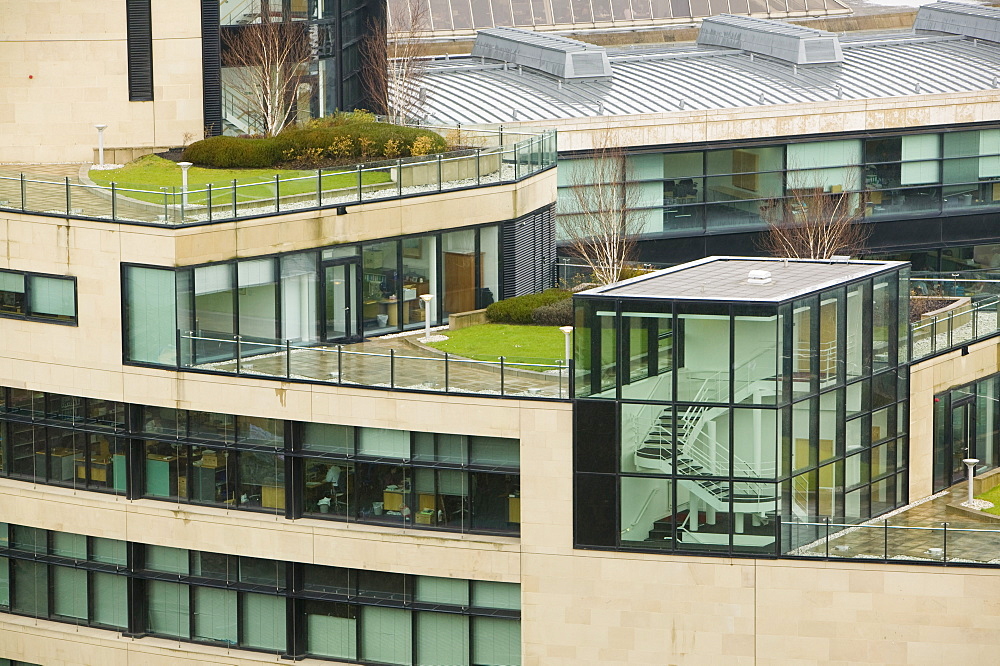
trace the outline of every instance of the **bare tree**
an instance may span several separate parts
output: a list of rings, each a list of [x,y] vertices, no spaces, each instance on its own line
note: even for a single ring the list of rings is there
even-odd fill
[[[421,81],[426,69],[426,62],[429,52],[423,33],[429,30],[429,4],[420,0],[400,0],[390,4],[390,16],[386,21],[370,21],[368,32],[360,45],[362,64],[362,80],[369,98],[376,107],[375,111],[387,115],[392,122],[403,124],[411,119],[420,118],[423,103]]]
[[[275,135],[294,120],[300,85],[307,72],[310,48],[301,22],[271,22],[269,14],[262,13],[261,22],[248,25],[223,33],[224,55],[222,64],[227,68],[226,79],[235,109],[246,117],[248,125],[266,136]]]
[[[759,242],[760,248],[772,256],[792,258],[827,259],[837,254],[848,255],[856,254],[863,250],[871,230],[859,223],[864,217],[867,199],[864,191],[831,191],[839,188],[820,185],[811,187],[789,188],[787,198],[773,199],[761,206],[761,216],[770,226]]]
[[[623,270],[636,256],[636,241],[644,226],[644,216],[638,208],[641,196],[640,186],[633,179],[625,151],[612,143],[605,132],[597,147],[592,151],[590,160],[580,160],[570,164],[570,210],[561,212],[560,225],[566,244],[566,251],[587,265],[599,284],[609,284],[621,279]]]

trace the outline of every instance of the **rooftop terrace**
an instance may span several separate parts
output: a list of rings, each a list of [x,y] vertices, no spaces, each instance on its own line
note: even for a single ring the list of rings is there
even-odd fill
[[[555,165],[556,154],[555,132],[550,130],[461,129],[436,127],[464,148],[443,154],[399,159],[317,171],[315,175],[271,182],[273,196],[263,199],[247,192],[259,192],[259,183],[234,184],[226,187],[190,188],[185,192],[176,187],[157,191],[98,186],[85,178],[89,165],[32,165],[0,167],[0,210],[170,227],[239,220],[305,210],[316,210],[518,182]],[[328,189],[323,180],[337,173],[357,177],[355,187]],[[388,183],[362,185],[365,173],[389,174]],[[282,194],[292,183],[309,194]]]

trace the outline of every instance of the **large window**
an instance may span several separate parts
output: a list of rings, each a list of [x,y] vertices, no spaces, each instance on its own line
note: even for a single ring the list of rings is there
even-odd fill
[[[520,664],[520,587],[511,583],[422,576],[295,563],[110,540],[0,523],[0,611],[87,626],[272,653],[291,658],[310,657],[418,666],[512,666]],[[289,626],[301,627],[301,631],[287,632]]]
[[[20,318],[73,325],[77,324],[76,282],[75,278],[4,270],[0,270],[0,317]]]
[[[296,518],[304,516],[414,528],[517,535],[520,525],[519,443],[517,439],[293,422],[272,419],[119,403],[0,387],[0,463],[0,476],[142,498],[264,512]]]

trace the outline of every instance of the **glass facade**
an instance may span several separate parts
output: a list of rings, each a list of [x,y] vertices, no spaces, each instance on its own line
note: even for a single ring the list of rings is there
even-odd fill
[[[793,208],[818,196],[846,197],[851,209],[862,209],[865,218],[872,220],[994,210],[1000,207],[1000,129],[979,129],[966,131],[863,137],[677,152],[646,152],[629,155],[627,171],[635,193],[629,206],[644,220],[643,233],[647,237],[760,230],[767,227],[768,212],[781,204]],[[594,187],[575,175],[589,158],[560,158],[560,214],[573,214],[573,188]]]
[[[274,653],[289,658],[310,657],[367,663],[410,665],[520,665],[520,589],[518,584],[422,576],[298,563],[142,544],[0,523],[0,611],[113,631]]]
[[[25,319],[73,325],[77,324],[76,280],[74,277],[69,277],[4,270],[0,270],[0,317]]]
[[[858,523],[906,503],[908,269],[898,267],[788,300],[764,303],[622,297],[577,296],[575,397],[576,541],[579,546],[688,552],[779,554],[783,523],[827,516]]]
[[[222,34],[222,62],[229,63],[227,53],[234,35],[243,27],[267,21],[303,26],[295,34],[308,43],[307,71],[299,83],[296,102],[290,112],[296,120],[325,116],[339,110],[372,107],[363,80],[362,42],[371,29],[371,23],[385,20],[385,4],[363,0],[256,0],[252,2],[223,3],[220,9],[220,26]],[[253,133],[260,130],[246,116],[247,104],[239,101],[247,86],[241,84],[242,76],[237,67],[226,66],[221,71],[223,110],[226,123],[240,132]]]
[[[971,458],[979,459],[976,469],[977,475],[1000,466],[1000,411],[997,406],[1000,387],[1000,375],[993,375],[974,383],[956,387],[934,396],[934,491],[938,492],[967,479],[967,466],[961,461]]]
[[[119,403],[0,387],[0,475],[33,482],[122,495],[130,499],[150,499],[271,513],[291,518],[309,517],[419,529],[518,535],[520,524],[519,440],[514,439],[297,422]]]
[[[128,361],[152,365],[185,366],[226,361],[269,353],[288,342],[298,345],[356,341],[364,337],[421,328],[426,318],[422,295],[433,295],[431,324],[444,322],[450,313],[478,309],[500,298],[499,225],[490,226],[417,236],[178,269],[126,265],[123,274],[125,355]]]

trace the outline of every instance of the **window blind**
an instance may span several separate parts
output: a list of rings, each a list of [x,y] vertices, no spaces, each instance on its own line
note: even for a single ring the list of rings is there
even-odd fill
[[[0,271],[0,291],[5,291],[23,293],[24,291],[24,276],[19,274],[12,273],[8,273]]]
[[[469,585],[467,580],[424,576],[419,576],[417,580],[416,589],[416,600],[421,602],[436,603],[464,606],[469,605]]]
[[[30,307],[32,314],[71,317],[76,315],[74,288],[73,280],[35,276],[31,276]]]
[[[182,638],[190,638],[189,615],[189,604],[188,589],[186,585],[161,581],[147,581],[147,628],[151,633]]]
[[[517,666],[521,665],[520,652],[520,622],[512,620],[484,617],[476,617],[473,621],[473,659],[476,664],[490,664],[496,666]]]
[[[231,644],[236,644],[238,639],[236,622],[237,614],[237,595],[236,591],[202,587],[195,589],[195,638],[219,641]]]
[[[244,593],[242,606],[241,617],[243,630],[243,642],[245,646],[278,652],[286,650],[285,626],[285,598],[252,593]]]
[[[417,615],[417,658],[415,663],[421,666],[440,666],[446,664],[450,666],[463,666],[469,664],[469,617],[457,614],[429,613],[424,612]]]
[[[127,610],[127,578],[114,574],[93,572],[91,576],[91,595],[93,599],[93,622],[105,625],[120,628],[126,628],[128,623]]]
[[[357,659],[357,620],[353,617],[343,617],[310,612],[307,616],[307,650],[309,654],[321,656],[349,659],[353,660]],[[328,606],[333,604],[323,604]]]
[[[88,607],[87,574],[85,570],[66,567],[53,567],[53,609],[55,614],[63,617],[84,620],[88,619]]]
[[[410,664],[412,659],[411,619],[408,611],[399,609],[364,606],[362,610],[362,651],[361,658],[368,661],[390,664]]]
[[[482,608],[492,608],[516,610],[520,608],[520,586],[516,584],[486,581],[473,581],[473,605]]]
[[[359,454],[370,456],[387,457],[405,459],[409,457],[410,444],[408,431],[373,428],[361,428],[360,436]]]

